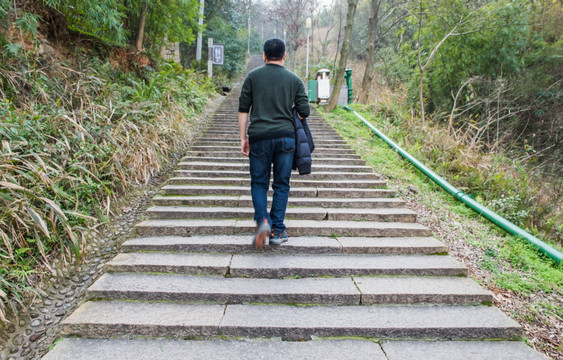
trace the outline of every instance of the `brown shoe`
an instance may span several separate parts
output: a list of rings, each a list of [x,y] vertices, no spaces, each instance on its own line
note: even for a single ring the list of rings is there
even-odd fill
[[[257,249],[263,249],[264,245],[265,244],[267,239],[268,239],[271,232],[271,228],[267,220],[268,219],[264,219],[263,223],[257,228],[255,237],[253,241],[253,246]]]

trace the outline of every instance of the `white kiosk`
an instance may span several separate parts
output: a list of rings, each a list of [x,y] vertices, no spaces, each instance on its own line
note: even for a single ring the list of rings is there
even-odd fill
[[[330,81],[329,77],[330,71],[329,69],[321,69],[317,71],[317,100],[318,104],[323,105],[327,104],[330,97]]]

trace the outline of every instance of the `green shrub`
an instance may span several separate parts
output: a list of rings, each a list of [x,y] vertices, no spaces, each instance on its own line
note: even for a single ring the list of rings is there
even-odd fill
[[[73,64],[52,64],[46,68],[35,62],[26,62],[25,57],[17,58],[17,62],[24,64],[29,71],[22,77],[17,66],[7,64],[0,70],[10,79],[0,83],[0,115],[4,121],[0,123],[0,246],[0,323],[5,319],[7,309],[13,308],[30,289],[30,276],[51,271],[52,258],[59,257],[66,263],[81,258],[86,230],[91,225],[106,218],[111,203],[128,188],[135,184],[146,183],[152,175],[156,174],[169,153],[186,145],[187,137],[196,125],[194,114],[202,110],[210,95],[214,93],[214,85],[208,78],[174,64],[163,64],[159,70],[149,70],[141,73],[125,72],[113,68],[104,60],[99,59],[91,55]]]
[[[532,173],[521,177],[525,167],[517,167],[505,157],[499,155],[491,157],[478,151],[468,152],[464,146],[447,137],[439,126],[422,126],[402,113],[399,106],[369,106],[353,105],[354,109],[413,156],[457,187],[462,183],[466,192],[476,194],[479,202],[499,194],[508,194],[490,202],[495,209],[513,220],[520,220],[529,212],[527,221],[537,213],[538,204],[527,208],[521,194],[526,194],[528,200],[538,196],[536,184],[542,180]],[[486,233],[460,234],[469,245],[483,249],[484,255],[479,264],[482,269],[492,273],[492,281],[501,288],[527,294],[538,291],[563,293],[563,269],[520,238],[507,235],[500,237],[503,232],[491,224]],[[398,179],[403,186],[414,185],[422,195],[421,201],[431,198],[430,206],[439,206],[464,216],[479,217],[474,212],[454,199],[392,150],[378,138],[353,114],[338,107],[334,112],[323,115],[365,159],[374,169],[390,179]],[[560,250],[561,244],[554,243],[555,238],[549,237],[545,230],[550,221],[561,218],[561,213],[556,213],[554,217],[546,219],[536,218],[536,224],[542,224],[538,236]],[[557,202],[551,206],[557,207]],[[495,235],[492,241],[491,233]]]

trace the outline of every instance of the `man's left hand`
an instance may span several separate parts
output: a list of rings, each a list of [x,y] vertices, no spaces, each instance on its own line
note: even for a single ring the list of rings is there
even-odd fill
[[[241,139],[241,150],[242,154],[246,156],[247,158],[249,155],[249,144],[248,139]]]

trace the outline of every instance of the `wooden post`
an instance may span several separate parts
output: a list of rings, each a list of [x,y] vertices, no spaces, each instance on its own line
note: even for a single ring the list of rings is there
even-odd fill
[[[208,77],[212,78],[213,66],[213,38],[208,38]]]

